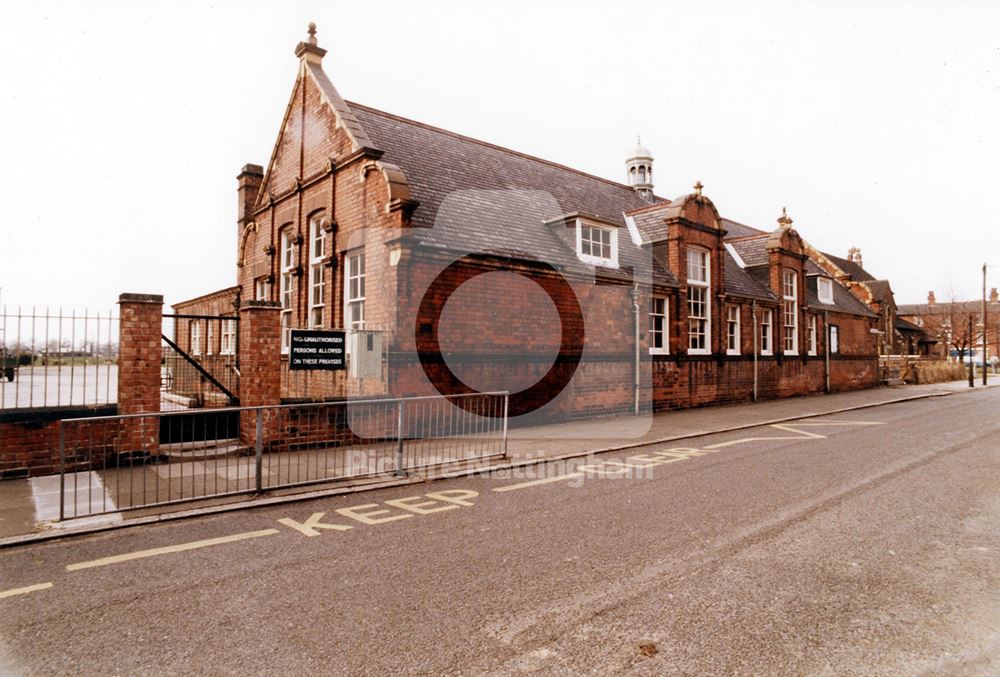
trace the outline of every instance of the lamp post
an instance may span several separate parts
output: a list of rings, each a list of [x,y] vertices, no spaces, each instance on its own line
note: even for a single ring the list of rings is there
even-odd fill
[[[967,336],[968,354],[969,361],[968,366],[968,384],[970,388],[975,388],[974,369],[974,358],[972,354],[973,349],[974,333],[973,335],[974,324],[973,317],[970,312],[968,316]]]
[[[987,268],[995,266],[984,263],[982,267],[982,285],[983,283],[982,308],[983,340],[983,367],[982,382],[984,386],[987,384],[988,332],[988,312],[987,289]]]
[[[982,267],[983,286],[982,307],[983,340],[982,363],[982,385],[987,386],[987,363],[988,341],[987,306],[986,286],[987,282],[986,280],[987,266],[985,262]]]

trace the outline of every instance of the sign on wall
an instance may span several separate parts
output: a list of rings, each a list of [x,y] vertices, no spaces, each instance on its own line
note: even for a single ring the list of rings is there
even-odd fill
[[[345,331],[325,330],[308,330],[292,329],[290,338],[289,361],[289,370],[338,370],[346,368]]]

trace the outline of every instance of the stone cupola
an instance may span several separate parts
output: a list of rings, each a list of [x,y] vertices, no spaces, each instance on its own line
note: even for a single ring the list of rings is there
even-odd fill
[[[653,196],[653,183],[652,172],[653,158],[650,151],[641,144],[641,140],[637,138],[636,144],[626,161],[627,177],[628,184],[644,199],[651,200]]]

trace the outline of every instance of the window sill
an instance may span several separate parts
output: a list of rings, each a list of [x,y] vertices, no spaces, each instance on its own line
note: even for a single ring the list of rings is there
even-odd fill
[[[609,259],[578,253],[578,257],[582,262],[593,265],[613,269],[618,269],[619,267],[618,261],[613,259]]]
[[[709,355],[712,353],[706,349],[688,349],[687,354],[692,355]]]
[[[649,348],[649,355],[669,355],[670,353],[668,349],[662,348]]]

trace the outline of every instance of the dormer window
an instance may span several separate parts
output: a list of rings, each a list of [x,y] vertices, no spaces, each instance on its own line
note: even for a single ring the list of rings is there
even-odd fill
[[[819,277],[817,280],[817,294],[820,302],[826,304],[833,304],[833,284],[831,279],[823,277]]]
[[[582,261],[606,267],[618,267],[618,233],[616,228],[598,225],[578,218],[576,231],[577,251],[579,257]]]

